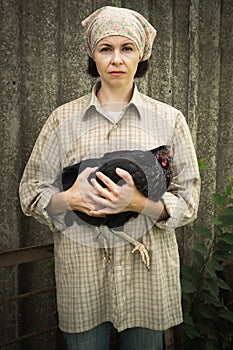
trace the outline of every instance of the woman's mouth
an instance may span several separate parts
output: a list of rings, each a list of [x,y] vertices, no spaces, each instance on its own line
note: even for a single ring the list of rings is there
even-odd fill
[[[121,76],[125,74],[125,72],[121,71],[113,71],[109,72],[109,75],[114,76]]]

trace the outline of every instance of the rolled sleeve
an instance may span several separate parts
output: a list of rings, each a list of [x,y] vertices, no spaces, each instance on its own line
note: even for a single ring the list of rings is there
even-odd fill
[[[53,232],[64,222],[63,218],[66,213],[52,216],[48,215],[46,210],[54,194],[60,191],[58,181],[58,176],[61,172],[60,158],[59,155],[60,150],[55,118],[55,114],[52,114],[42,129],[34,147],[28,162],[25,168],[19,187],[19,196],[22,209],[25,215],[34,217],[37,221],[48,226]]]
[[[29,189],[28,183],[24,181],[23,177],[20,184],[19,191],[21,206],[22,210],[26,216],[31,216],[39,222],[49,227],[51,231],[61,230],[64,225],[64,221],[65,213],[60,214],[52,216],[48,214],[47,209],[53,195],[60,191],[56,188],[51,188],[44,191],[39,194],[40,195],[35,196],[33,201],[30,200]]]
[[[174,154],[173,179],[167,191],[162,198],[169,217],[168,219],[156,223],[156,226],[162,229],[173,229],[187,224],[196,219],[198,210],[200,191],[200,184],[201,186],[198,164],[195,150],[189,129],[185,119],[181,112],[177,115],[176,126],[174,136],[174,142],[173,146],[174,150]]]

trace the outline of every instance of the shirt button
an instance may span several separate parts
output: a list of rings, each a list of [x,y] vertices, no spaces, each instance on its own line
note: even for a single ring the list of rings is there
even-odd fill
[[[122,269],[122,266],[118,266],[117,269],[119,271],[123,270]]]
[[[113,127],[114,129],[117,128],[117,124],[114,124]]]

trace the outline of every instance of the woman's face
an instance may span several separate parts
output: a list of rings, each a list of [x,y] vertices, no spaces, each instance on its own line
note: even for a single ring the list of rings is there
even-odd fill
[[[127,87],[131,84],[133,84],[134,76],[136,72],[139,61],[140,61],[139,52],[136,46],[133,41],[123,36],[109,36],[99,41],[94,51],[94,58],[102,83],[105,83],[112,87],[118,87],[127,86]]]

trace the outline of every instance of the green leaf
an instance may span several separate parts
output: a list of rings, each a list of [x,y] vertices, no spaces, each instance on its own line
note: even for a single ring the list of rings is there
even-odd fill
[[[202,255],[202,254],[199,253],[199,252],[192,250],[191,253],[192,258],[194,262],[197,266],[199,268],[203,266],[204,264],[204,259]]]
[[[221,195],[217,193],[213,193],[212,195],[212,199],[214,203],[220,207],[223,207],[224,205],[224,199]]]
[[[211,339],[205,338],[205,348],[203,349],[208,350],[214,350],[219,349],[219,345],[218,345],[219,343],[217,338],[215,339]],[[223,348],[222,350],[224,350]]]
[[[229,186],[224,186],[224,191],[227,197],[228,196],[231,194],[231,187]]]
[[[216,350],[216,348],[215,343],[214,343],[210,340],[207,338],[205,339],[206,343],[206,347],[205,350]]]
[[[188,279],[189,280],[195,281],[200,278],[200,274],[196,271],[190,267],[186,266],[182,266],[181,268],[181,272],[182,276]]]
[[[217,285],[222,289],[231,291],[232,290],[228,284],[223,280],[219,278],[217,280]]]
[[[224,235],[225,234],[222,234],[218,236],[218,240],[216,244],[215,245],[216,250],[220,251],[221,253],[222,251],[223,256],[226,252],[227,254],[231,249],[231,245],[228,245],[230,244],[224,242],[223,240],[219,240],[220,237]]]
[[[194,307],[195,313],[199,312],[198,313],[203,317],[207,319],[215,319],[217,318],[217,314],[216,309],[212,306],[208,304],[205,304],[199,300],[198,302],[195,302]]]
[[[229,207],[227,207],[224,212],[224,215],[233,215],[233,207],[231,206]]]
[[[225,308],[223,309],[221,309],[218,314],[219,314],[219,317],[229,321],[232,322],[233,322],[233,312]]]
[[[208,290],[213,297],[217,299],[218,299],[219,293],[219,288],[216,282],[216,279],[208,278],[210,279],[206,279],[204,283],[205,287],[205,290]]]
[[[200,334],[195,326],[189,324],[185,324],[184,322],[184,326],[183,329],[185,334],[188,338],[193,339],[201,336],[200,335]]]
[[[220,301],[219,297],[214,297],[206,290],[204,290],[202,296],[206,303],[208,303],[216,307],[221,307],[222,305],[221,301]]]
[[[183,278],[181,281],[181,286],[183,293],[190,294],[190,293],[194,293],[196,289],[195,288],[191,282],[186,279]]]
[[[218,250],[215,251],[212,256],[212,259],[220,261],[223,261],[228,259],[230,255],[230,253],[228,252],[223,251],[218,249]]]
[[[182,297],[183,301],[188,303],[192,297],[192,294],[187,294],[183,292],[182,295]]]
[[[208,251],[208,250],[204,243],[200,243],[196,245],[193,249],[193,250],[198,252],[202,254],[206,254]]]
[[[217,235],[218,236],[223,234],[224,232],[222,223],[221,221],[221,225],[219,225],[215,226],[216,231]]]
[[[220,271],[221,271],[225,268],[215,260],[213,260],[209,262],[208,265],[215,270]]]
[[[223,215],[221,218],[221,220],[223,224],[223,226],[227,226],[226,227],[233,225],[233,215]]]
[[[232,187],[233,185],[233,177],[229,176],[225,176],[226,180],[231,184]]]
[[[183,316],[184,320],[184,323],[191,325],[193,325],[194,327],[194,325],[191,315],[186,312],[185,311]]]
[[[219,194],[214,193],[213,195],[212,193],[212,199],[215,204],[221,207],[225,206],[224,205],[224,198]]]
[[[216,278],[216,276],[215,269],[209,264],[207,264],[206,267],[206,269],[209,274],[212,278]]]
[[[203,226],[194,226],[194,229],[193,227],[194,232],[201,234],[202,237],[205,238],[211,238],[212,236],[212,235],[211,231],[207,228]]]
[[[225,233],[227,234],[224,234],[218,237],[219,241],[223,241],[223,242],[228,244],[231,245],[233,244],[233,234],[229,233]]]
[[[222,221],[218,220],[219,219],[215,216],[217,215],[212,215],[212,218],[211,219],[213,224],[217,226],[221,226],[222,225]]]
[[[196,322],[196,324],[198,329],[201,334],[202,335],[206,336],[211,339],[217,339],[217,333],[215,328],[212,323],[208,322],[205,321],[207,320],[201,320],[201,319]]]
[[[203,158],[199,158],[198,161],[198,166],[200,171],[207,170],[208,168],[208,164],[206,158],[202,157]]]

